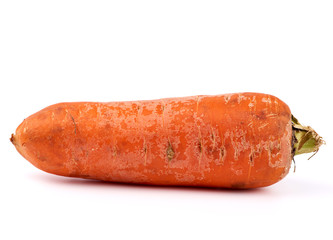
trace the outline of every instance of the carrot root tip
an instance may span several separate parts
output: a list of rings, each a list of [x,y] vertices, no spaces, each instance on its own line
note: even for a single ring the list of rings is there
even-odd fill
[[[12,144],[16,145],[15,137],[14,134],[11,134],[11,136],[10,140]]]

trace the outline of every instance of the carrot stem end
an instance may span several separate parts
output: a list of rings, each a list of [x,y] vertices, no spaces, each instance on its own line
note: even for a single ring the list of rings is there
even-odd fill
[[[313,129],[309,126],[305,126],[301,125],[297,119],[292,114],[292,127],[294,136],[293,147],[294,154],[297,155],[306,153],[310,153],[312,152],[317,153],[321,145],[325,144],[325,142],[321,136]]]

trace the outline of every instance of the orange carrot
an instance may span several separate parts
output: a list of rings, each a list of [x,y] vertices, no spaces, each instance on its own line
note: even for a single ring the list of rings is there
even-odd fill
[[[107,103],[87,102],[61,103],[50,106],[28,117],[17,129],[11,140],[20,154],[38,168],[47,172],[64,176],[103,180],[107,181],[159,185],[198,186],[236,188],[251,188],[267,186],[275,183],[285,177],[289,170],[295,154],[317,151],[323,141],[313,129],[301,125],[291,114],[289,107],[279,99],[271,95],[256,93],[238,93],[213,96],[198,96],[147,101],[112,102]]]

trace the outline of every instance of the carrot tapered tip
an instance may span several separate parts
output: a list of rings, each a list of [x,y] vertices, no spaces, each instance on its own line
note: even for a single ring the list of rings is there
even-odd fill
[[[14,134],[11,134],[11,136],[10,140],[12,144],[16,145],[15,136]]]

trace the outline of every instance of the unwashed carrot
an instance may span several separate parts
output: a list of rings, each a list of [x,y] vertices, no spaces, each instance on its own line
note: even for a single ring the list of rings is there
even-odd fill
[[[65,176],[116,182],[161,185],[198,186],[236,188],[251,188],[268,186],[281,180],[288,172],[295,154],[317,151],[323,141],[313,129],[301,125],[291,114],[289,107],[282,101],[271,95],[256,93],[238,93],[213,96],[198,96],[145,101],[111,102],[107,103],[89,102],[60,103],[48,107],[28,117],[20,124],[11,140],[20,154],[38,168],[50,173]]]

